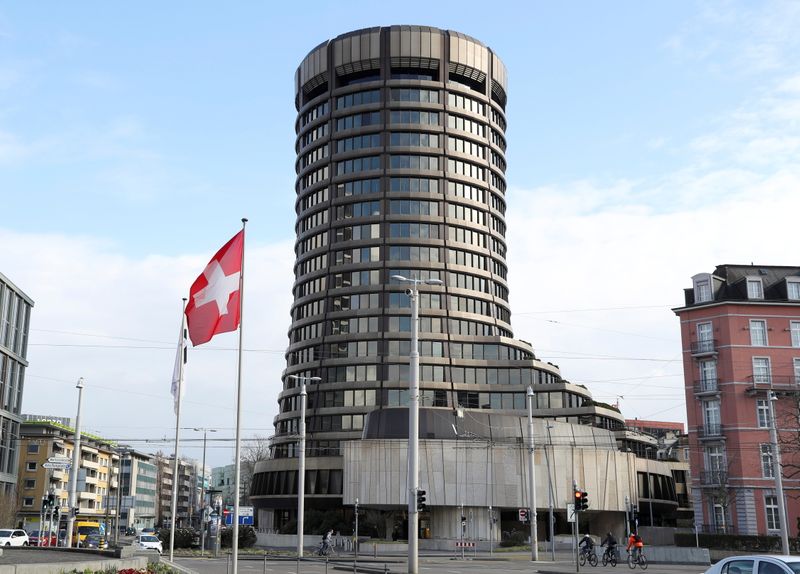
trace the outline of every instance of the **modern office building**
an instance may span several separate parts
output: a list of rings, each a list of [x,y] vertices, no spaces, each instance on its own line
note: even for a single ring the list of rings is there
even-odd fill
[[[695,521],[698,528],[712,532],[730,532],[742,534],[777,534],[781,524],[773,463],[775,451],[770,439],[771,405],[775,410],[783,466],[783,480],[789,532],[794,533],[800,510],[800,479],[790,470],[798,465],[798,400],[800,389],[800,267],[744,265],[719,265],[712,273],[701,273],[692,277],[693,286],[685,291],[685,305],[673,310],[680,318],[691,464],[693,471],[691,493],[694,500]]]
[[[363,438],[388,439],[393,432],[406,433],[411,325],[408,285],[393,277],[442,281],[442,285],[420,285],[420,437],[424,439],[455,438],[473,414],[520,417],[526,414],[526,388],[535,387],[535,416],[615,431],[624,427],[624,418],[614,407],[594,403],[588,390],[563,379],[557,366],[538,360],[530,343],[514,338],[508,301],[505,182],[507,71],[500,58],[481,42],[458,32],[418,26],[393,26],[358,30],[319,44],[300,64],[295,78],[296,132],[296,257],[289,341],[271,459],[256,466],[251,495],[262,528],[280,528],[296,518],[297,446],[301,386],[290,375],[321,378],[308,386],[306,508],[337,509],[352,503],[345,492],[345,450],[358,448]]]
[[[224,466],[212,468],[212,472],[211,487],[214,491],[214,495],[222,497],[222,503],[224,506],[235,505],[235,465],[231,464]]]
[[[22,418],[20,414],[27,361],[27,351],[30,315],[34,302],[0,272],[0,507],[13,509],[16,505],[17,485],[18,451]]]
[[[120,458],[120,526],[136,528],[137,532],[144,528],[151,528],[155,526],[157,493],[157,467],[153,455],[140,452],[128,447],[120,447],[118,450]]]
[[[71,459],[74,445],[75,432],[73,428],[66,427],[54,422],[30,420],[21,424],[18,488],[19,495],[18,520],[25,524],[38,523],[43,495],[51,493],[55,495],[56,506],[60,507],[62,516],[66,516],[68,509],[70,470],[44,467],[50,458]],[[76,489],[78,505],[78,519],[106,521],[113,518],[118,481],[119,457],[112,443],[101,437],[81,432],[80,464]]]

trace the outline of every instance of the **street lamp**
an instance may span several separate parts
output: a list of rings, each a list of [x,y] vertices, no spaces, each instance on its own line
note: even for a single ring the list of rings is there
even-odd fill
[[[409,363],[409,421],[407,494],[408,498],[408,574],[418,574],[418,524],[419,518],[416,499],[418,487],[419,461],[419,348],[418,342],[419,330],[419,297],[418,284],[437,285],[443,285],[443,281],[436,279],[418,279],[414,277],[408,278],[401,275],[392,275],[391,279],[411,284],[411,288],[407,289],[406,293],[411,300],[411,345]]]
[[[207,435],[208,432],[217,432],[217,429],[205,428],[193,428],[194,431],[199,432],[203,432],[203,454],[201,488],[201,557],[204,553],[205,545],[206,517],[205,490],[206,466],[206,457]]]
[[[534,445],[533,418],[532,414],[533,408],[533,402],[535,397],[533,389],[530,385],[527,390],[528,408],[528,423],[529,445],[528,469],[530,477],[529,484],[529,496],[531,505],[531,509],[529,517],[530,521],[531,553],[531,561],[538,561],[538,555],[536,495],[534,452]]]
[[[782,478],[781,457],[778,443],[776,414],[776,403],[778,399],[776,393],[770,391],[769,395],[771,420],[770,431],[770,437],[772,445],[773,455],[773,469],[779,515],[782,549],[783,555],[789,555],[789,550],[787,517],[785,506]]]
[[[75,432],[73,444],[73,455],[71,472],[70,477],[69,500],[69,514],[67,524],[65,546],[69,549],[72,545],[72,539],[75,519],[77,512],[77,488],[78,472],[80,461],[81,435],[81,412],[82,394],[84,386],[82,376],[75,385],[78,390],[78,403],[77,408]]]
[[[646,464],[647,486],[649,505],[649,524],[652,528],[653,524],[653,509],[652,505],[653,495],[653,490],[651,480],[649,460],[650,460],[649,454],[646,454]],[[649,446],[646,449],[646,453],[652,452],[653,448]]]
[[[551,558],[554,563],[555,561],[555,551],[554,528],[554,519],[553,514],[554,508],[552,479],[548,452],[545,448],[545,455],[547,467],[548,477],[549,524],[549,533],[551,545]],[[553,453],[551,430],[555,427],[547,422],[546,427],[548,435],[548,442],[551,454]]]
[[[300,394],[301,410],[299,422],[298,484],[298,491],[297,544],[297,567],[299,570],[299,561],[303,555],[304,504],[305,476],[306,427],[305,423],[306,413],[306,404],[307,394],[305,385],[307,381],[313,381],[318,382],[322,380],[321,377],[315,376],[288,375],[288,378],[301,382],[301,390]]]

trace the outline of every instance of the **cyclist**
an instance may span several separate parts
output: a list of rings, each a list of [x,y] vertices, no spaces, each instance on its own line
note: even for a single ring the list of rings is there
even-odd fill
[[[583,553],[585,553],[588,555],[593,553],[594,546],[594,542],[590,535],[586,533],[579,543],[579,547]]]
[[[616,556],[616,547],[618,543],[616,539],[611,532],[608,532],[606,536],[601,543],[601,546],[606,546],[606,549],[604,553],[604,558],[608,559],[612,556]]]
[[[626,549],[629,553],[633,548],[633,556],[638,559],[639,556],[641,556],[643,550],[644,544],[642,539],[638,533],[632,532],[628,540],[628,544]]]
[[[333,529],[330,529],[327,533],[323,535],[322,539],[322,543],[318,555],[326,555],[329,553],[332,546],[332,541]]]

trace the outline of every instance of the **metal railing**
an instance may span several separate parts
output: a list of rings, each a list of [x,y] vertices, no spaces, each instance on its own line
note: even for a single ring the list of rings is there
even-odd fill
[[[719,486],[727,484],[728,480],[728,475],[727,471],[700,471],[700,480],[702,485],[707,486]]]
[[[718,380],[715,376],[714,378],[706,378],[695,381],[695,393],[702,393],[719,392]]]
[[[690,348],[692,354],[695,355],[710,354],[716,352],[717,341],[712,339],[713,340],[703,340],[692,342]]]
[[[764,374],[760,375],[752,375],[747,377],[747,381],[751,384],[753,390],[773,390],[781,392],[796,392],[800,391],[800,382],[797,377],[789,375],[777,375]]]
[[[715,424],[703,425],[698,428],[700,438],[712,438],[721,437],[723,434],[723,426],[718,423]]]

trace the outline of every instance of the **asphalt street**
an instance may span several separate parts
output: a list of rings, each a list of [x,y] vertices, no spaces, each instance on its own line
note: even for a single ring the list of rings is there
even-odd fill
[[[250,557],[241,557],[239,563],[238,572],[252,574],[260,573],[279,574],[332,574],[344,572],[360,572],[366,574],[401,574],[407,572],[406,561],[399,557],[387,557],[385,561],[378,560],[358,561],[355,571],[353,561],[348,559],[324,561],[316,559],[306,559],[298,566],[295,560],[281,560]],[[532,562],[521,555],[510,555],[504,558],[463,560],[446,557],[420,557],[419,570],[421,574],[462,574],[471,573],[512,574],[516,573],[563,574],[577,572],[574,563],[563,561],[552,562],[548,561]],[[226,556],[215,559],[191,558],[178,558],[174,561],[181,566],[201,574],[221,574],[230,571],[230,562]],[[709,567],[705,566],[670,565],[652,564],[647,569],[648,574],[701,574]],[[581,572],[635,573],[623,562],[615,568],[610,566],[582,567]]]

